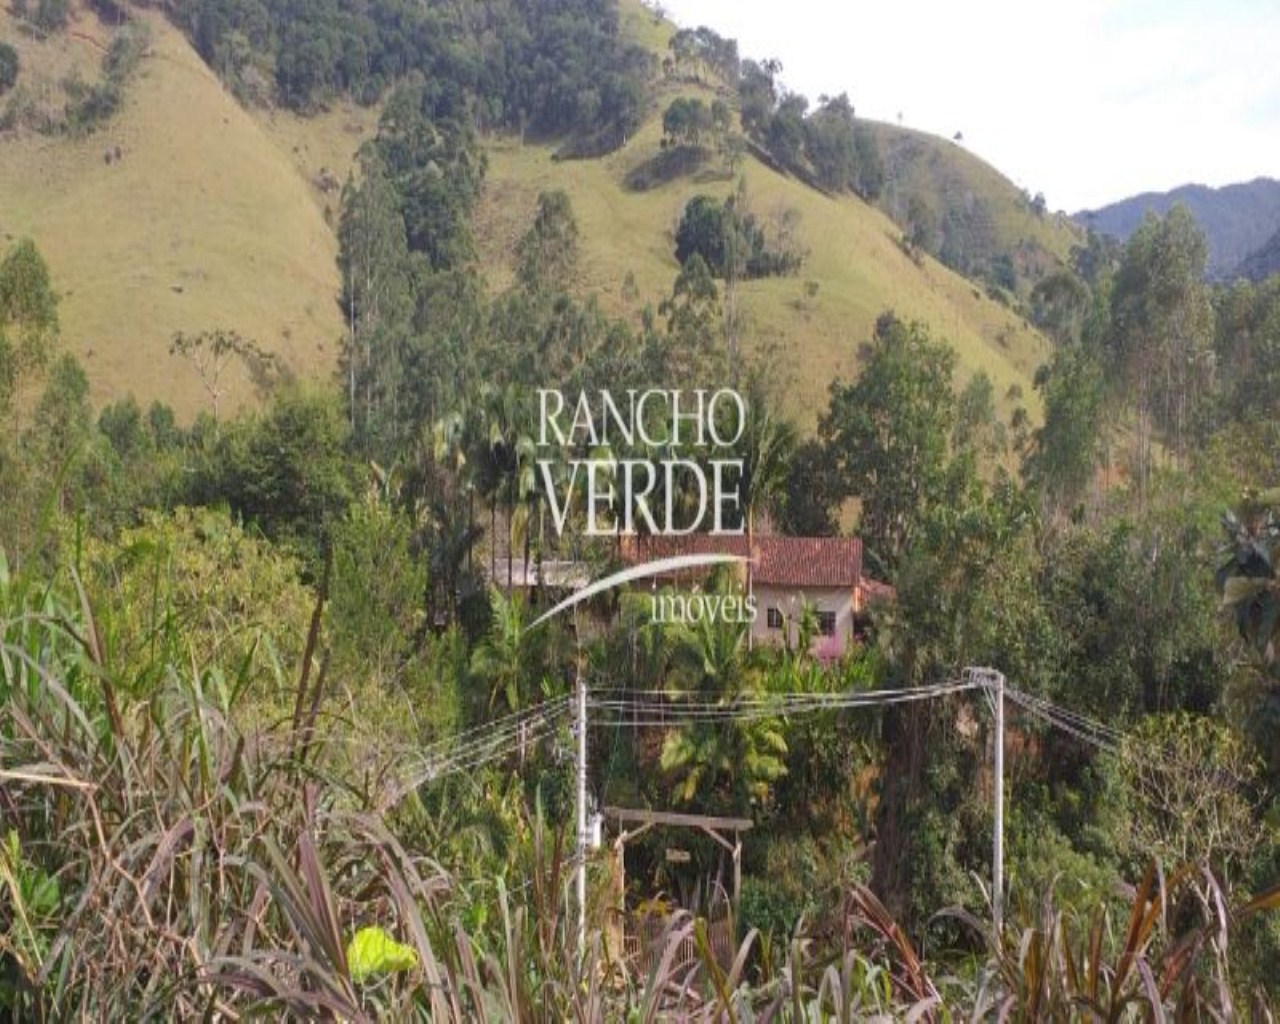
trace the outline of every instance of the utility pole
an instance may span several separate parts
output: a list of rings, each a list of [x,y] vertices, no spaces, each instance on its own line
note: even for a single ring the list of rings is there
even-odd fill
[[[1004,862],[1003,838],[1004,834],[1004,704],[1005,676],[992,668],[975,668],[964,670],[965,678],[982,685],[991,701],[994,714],[993,760],[993,835],[991,897],[994,933],[998,942],[1002,933],[1003,910]]]
[[[579,654],[576,677],[577,697],[576,727],[577,731],[576,795],[577,809],[577,854],[576,887],[578,918],[578,952],[581,957],[585,951],[586,929],[586,859],[588,843],[587,824],[587,687]]]
[[[995,839],[991,853],[991,918],[996,927],[996,942],[1000,944],[1005,915],[1005,687],[1005,677],[999,672],[991,672],[991,681],[995,682],[996,718],[995,785],[996,815]]]

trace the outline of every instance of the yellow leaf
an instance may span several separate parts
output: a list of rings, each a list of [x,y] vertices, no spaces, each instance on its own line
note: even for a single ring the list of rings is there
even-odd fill
[[[347,959],[352,979],[358,983],[366,980],[369,976],[411,970],[418,966],[419,960],[416,952],[413,948],[397,942],[380,927],[366,927],[355,934],[347,948]]]

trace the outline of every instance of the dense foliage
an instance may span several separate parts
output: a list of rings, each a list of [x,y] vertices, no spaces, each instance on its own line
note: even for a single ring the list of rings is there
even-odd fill
[[[330,0],[300,4],[295,0],[180,0],[175,13],[203,57],[246,99],[267,99],[274,92],[287,106],[306,111],[341,93],[371,104],[402,78],[416,72],[441,92],[436,102],[455,117],[470,116],[481,127],[528,130],[538,135],[579,135],[612,149],[638,124],[653,59],[620,38],[614,0],[493,0],[467,5],[380,0],[352,5]]]
[[[714,276],[734,280],[786,275],[798,271],[805,256],[795,245],[789,224],[776,234],[782,237],[768,238],[764,228],[748,207],[744,193],[738,193],[722,203],[711,196],[697,195],[686,205],[675,234],[675,257],[683,267],[694,255],[700,257]]]

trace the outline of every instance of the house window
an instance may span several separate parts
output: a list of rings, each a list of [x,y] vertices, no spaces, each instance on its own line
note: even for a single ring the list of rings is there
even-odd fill
[[[783,620],[782,615],[779,609],[775,607],[769,607],[767,610],[767,625],[769,629],[775,630],[779,630],[783,628]]]
[[[818,633],[823,636],[834,636],[836,631],[836,613],[832,611],[819,611],[817,615]]]

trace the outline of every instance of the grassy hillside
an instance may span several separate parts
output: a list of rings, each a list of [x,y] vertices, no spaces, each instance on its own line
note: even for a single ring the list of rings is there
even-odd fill
[[[323,376],[332,370],[342,323],[337,307],[336,241],[323,216],[323,198],[298,169],[299,155],[281,145],[288,132],[268,133],[235,103],[180,35],[158,16],[144,15],[152,26],[153,42],[127,92],[123,110],[103,129],[83,139],[50,138],[26,132],[5,138],[0,148],[0,242],[31,235],[49,262],[61,295],[63,345],[85,361],[97,403],[131,391],[141,400],[164,399],[186,417],[207,405],[198,378],[190,368],[167,354],[171,333],[223,327],[237,330],[278,354],[298,373]],[[69,64],[91,68],[107,31],[87,13],[79,12],[72,32],[39,44],[24,38],[7,12],[0,8],[0,38],[22,40],[25,77],[56,83]],[[225,403],[231,408],[253,397],[243,380],[232,382]],[[104,154],[117,146],[122,156],[108,163]]]
[[[1029,380],[1048,352],[1046,342],[1015,313],[986,297],[976,286],[927,257],[918,265],[897,244],[902,231],[882,212],[853,197],[827,197],[747,157],[738,172],[746,178],[749,204],[766,223],[782,207],[800,212],[799,238],[810,254],[799,276],[755,281],[741,285],[755,345],[773,345],[792,411],[809,427],[824,404],[829,380],[856,372],[858,346],[870,337],[875,318],[887,308],[924,321],[956,347],[963,378],[981,367],[993,378],[999,397],[1018,384],[1028,405],[1034,397]],[[715,166],[647,191],[630,191],[625,183],[630,172],[657,154],[661,127],[653,119],[621,150],[599,161],[554,161],[552,149],[508,143],[491,147],[488,184],[480,213],[480,240],[491,283],[500,287],[511,280],[515,241],[530,221],[539,189],[564,188],[570,193],[581,231],[583,252],[580,291],[597,291],[606,307],[618,312],[637,312],[646,302],[655,305],[668,293],[678,269],[674,256],[673,232],[685,203],[698,192],[727,196],[737,184]],[[632,274],[640,297],[628,297],[622,284]],[[817,283],[816,295],[806,296],[806,282]]]
[[[956,142],[911,129],[878,122],[868,122],[879,144],[887,171],[886,191],[879,204],[899,222],[905,220],[912,195],[922,196],[942,223],[949,214],[985,237],[973,239],[978,247],[1011,254],[1020,280],[1020,291],[1025,293],[1040,275],[1068,259],[1072,245],[1083,239],[1083,231],[1067,218],[1049,213],[1036,213],[1027,196],[1004,175]]]
[[[334,232],[340,189],[358,145],[374,128],[377,112],[344,104],[316,117],[240,108],[174,28],[146,14],[153,28],[153,44],[128,92],[124,109],[106,128],[84,140],[18,135],[0,147],[0,238],[32,235],[46,254],[61,290],[64,344],[85,361],[99,403],[132,390],[140,399],[164,398],[187,417],[208,404],[192,369],[167,354],[172,331],[232,327],[282,355],[297,372],[322,378],[333,370],[341,330]],[[766,224],[787,207],[800,213],[799,241],[811,254],[798,276],[743,285],[751,345],[771,347],[790,408],[807,427],[815,421],[831,378],[855,373],[858,351],[883,309],[923,320],[958,349],[963,379],[980,367],[990,374],[1002,399],[1015,384],[1035,414],[1031,376],[1048,351],[1045,341],[1015,313],[986,297],[978,287],[926,257],[917,265],[897,244],[902,232],[884,213],[851,196],[827,197],[748,158],[741,164],[751,206]],[[552,148],[496,139],[489,145],[490,171],[476,226],[484,269],[495,291],[510,284],[515,242],[528,225],[540,189],[568,189],[581,226],[584,256],[577,292],[598,292],[608,310],[631,316],[668,294],[677,269],[671,237],[683,206],[698,191],[727,195],[737,184],[712,160],[702,172],[643,192],[627,188],[627,175],[659,153],[660,112],[674,95],[674,85],[653,104],[653,116],[623,149],[601,160],[555,161]],[[24,75],[43,73],[54,83],[73,59],[90,75],[109,32],[82,12],[71,36],[39,44],[24,39]],[[632,36],[660,52],[673,29],[637,4],[622,4],[623,23]],[[1058,254],[1066,244],[1056,229],[1026,213],[1024,221],[1009,213],[1009,233],[1023,232]],[[970,157],[956,165],[992,195],[1017,194],[996,172]],[[253,399],[246,381],[234,381],[225,402],[229,408]],[[0,13],[0,36],[19,36],[9,16]],[[107,164],[103,154],[117,145],[122,159]]]

